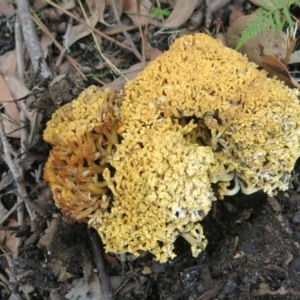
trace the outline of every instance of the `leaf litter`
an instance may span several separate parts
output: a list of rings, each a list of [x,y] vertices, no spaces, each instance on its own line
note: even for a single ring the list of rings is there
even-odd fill
[[[192,257],[187,243],[181,237],[174,243],[178,258],[165,264],[157,263],[149,253],[145,253],[139,258],[102,253],[102,246],[91,252],[95,242],[90,240],[86,224],[68,224],[62,218],[42,178],[44,164],[51,148],[42,141],[42,132],[46,122],[55,110],[75,98],[86,87],[93,83],[119,92],[128,80],[132,79],[148,64],[169,47],[170,42],[180,35],[203,31],[212,35],[221,34],[225,35],[229,25],[230,12],[235,10],[227,1],[189,1],[156,1],[114,0],[100,1],[90,0],[82,3],[88,18],[86,22],[82,11],[75,1],[62,1],[60,7],[53,6],[53,1],[36,1],[32,7],[38,24],[37,31],[43,30],[40,43],[53,77],[45,80],[39,71],[33,72],[28,54],[23,52],[28,63],[23,81],[17,71],[17,52],[11,49],[0,54],[0,96],[2,120],[10,145],[11,156],[24,175],[23,180],[28,193],[28,200],[43,209],[44,213],[29,214],[28,205],[19,210],[23,203],[17,203],[17,185],[0,149],[2,160],[0,164],[0,213],[1,225],[0,234],[1,264],[4,276],[0,277],[0,290],[3,299],[30,299],[34,294],[40,299],[108,299],[103,279],[100,284],[97,258],[103,257],[102,269],[112,286],[111,299],[250,299],[263,296],[265,300],[280,295],[282,299],[298,299],[300,291],[297,274],[300,270],[300,221],[298,208],[300,207],[299,164],[296,164],[293,179],[289,190],[272,199],[259,192],[248,197],[239,194],[218,203],[216,211],[205,218],[203,224],[209,243],[207,249],[197,258]],[[16,9],[9,1],[1,0],[0,5],[0,27],[9,41],[14,39],[14,32],[6,26],[15,17]],[[291,74],[297,74],[297,63],[287,67],[269,57],[265,62],[273,76],[282,76],[297,87]],[[98,47],[90,31],[108,33],[96,38]],[[140,61],[132,48],[133,43],[145,62]],[[235,9],[247,13],[240,0]],[[24,127],[31,138],[25,139],[20,127]],[[143,39],[148,41],[148,55],[143,45]],[[169,12],[159,19],[158,11]],[[218,20],[222,20],[224,31],[220,30]],[[111,4],[116,4],[117,17]],[[251,6],[250,13],[254,12],[257,6]],[[65,11],[78,18],[71,19]],[[26,116],[26,123],[21,118],[21,113]],[[156,14],[150,14],[155,8]],[[211,14],[212,20],[206,19]],[[115,21],[120,18],[120,25]]]

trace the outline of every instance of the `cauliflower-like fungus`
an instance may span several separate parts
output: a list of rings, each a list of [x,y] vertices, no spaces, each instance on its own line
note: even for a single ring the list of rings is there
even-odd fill
[[[192,123],[182,126],[172,122],[170,118],[162,121],[154,121],[152,125],[143,127],[134,135],[128,135],[124,134],[122,143],[117,146],[117,151],[113,159],[113,165],[116,170],[114,177],[116,184],[116,192],[111,212],[105,212],[101,218],[96,217],[91,221],[91,225],[97,228],[107,251],[121,254],[128,252],[138,256],[140,250],[151,251],[159,261],[164,262],[169,258],[175,257],[173,251],[173,243],[180,234],[191,244],[192,253],[195,257],[205,248],[206,244],[201,225],[195,223],[202,220],[205,215],[209,212],[212,202],[215,198],[211,189],[208,175],[208,171],[214,162],[212,150],[208,147],[200,147],[196,144],[189,143],[184,139],[184,135],[191,131],[196,125]]]
[[[259,70],[257,65],[248,61],[246,57],[237,52],[222,45],[222,43],[204,34],[196,34],[182,37],[175,41],[168,51],[161,55],[134,79],[125,85],[124,98],[122,103],[121,112],[123,123],[123,131],[134,134],[138,129],[142,130],[143,126],[150,126],[156,120],[161,120],[167,118],[193,120],[198,125],[190,135],[190,139],[211,147],[218,162],[224,167],[219,173],[211,174],[211,182],[216,183],[220,181],[219,196],[230,194],[228,178],[235,178],[236,185],[234,192],[238,191],[240,187],[244,194],[249,194],[261,189],[271,196],[277,190],[287,190],[289,178],[295,162],[300,154],[299,140],[300,130],[300,107],[295,91],[286,86],[278,80],[268,78],[265,72]]]
[[[105,245],[106,251],[122,254],[128,252],[138,256],[141,251],[150,251],[161,262],[174,257],[173,244],[178,236],[185,238],[191,245],[192,255],[197,256],[205,247],[207,242],[199,223],[208,212],[215,197],[210,185],[217,184],[219,198],[237,193],[241,189],[246,195],[261,189],[271,196],[278,190],[286,189],[295,161],[300,155],[300,106],[295,92],[276,79],[271,79],[253,63],[237,52],[224,46],[220,42],[204,34],[180,37],[170,48],[153,62],[133,80],[127,83],[121,97],[121,107],[113,92],[107,90],[103,91],[93,86],[84,91],[76,100],[58,110],[47,125],[44,135],[45,141],[55,144],[45,168],[45,179],[49,182],[57,204],[61,207],[65,217],[71,220],[85,220],[99,232]],[[234,181],[235,186],[229,189]]]
[[[48,142],[54,145],[44,170],[44,178],[48,181],[54,196],[56,202],[67,220],[86,220],[95,215],[99,215],[109,206],[109,197],[106,196],[109,191],[107,182],[102,178],[102,173],[106,168],[111,167],[109,163],[111,158],[114,145],[118,143],[117,129],[119,125],[119,120],[113,106],[113,101],[115,94],[109,90],[104,91],[95,86],[91,86],[80,94],[78,98],[62,107],[54,113],[51,120],[47,123],[47,127],[44,133],[44,139]]]

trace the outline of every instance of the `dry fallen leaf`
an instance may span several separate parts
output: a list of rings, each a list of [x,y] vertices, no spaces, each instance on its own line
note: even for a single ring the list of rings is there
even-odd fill
[[[16,129],[19,128],[20,120],[20,115],[15,102],[8,102],[6,101],[10,101],[14,100],[7,85],[2,75],[0,75],[0,102],[2,102],[2,104],[5,110],[5,114],[8,118],[3,117],[3,123],[6,135],[7,134],[11,137],[20,137],[17,135],[21,134],[18,131],[13,133],[13,135],[9,134],[10,133]]]
[[[10,17],[15,14],[15,10],[12,4],[13,3],[9,3],[11,2],[7,0],[0,0],[0,17],[4,16],[5,17]]]
[[[274,57],[270,55],[263,55],[263,62],[259,65],[262,67],[268,72],[271,77],[276,76],[281,80],[285,82],[288,86],[295,88],[300,88],[300,84],[293,79],[290,74],[285,65]]]
[[[87,2],[88,4],[91,16],[88,20],[88,22],[90,26],[95,27],[95,26],[101,17],[101,13],[103,16],[103,14],[105,7],[105,2],[103,1],[91,0]],[[78,40],[90,34],[91,34],[91,30],[83,24],[78,24],[80,25],[72,26],[72,27],[67,37],[66,38],[67,42],[67,46],[69,47],[75,43]]]
[[[95,14],[97,17],[97,22],[103,23],[103,24],[107,25],[105,21],[104,20],[104,13],[106,5],[105,1],[90,0],[86,0],[87,6],[88,4],[89,10],[91,15]]]
[[[288,293],[289,292],[287,288],[285,286],[281,286],[279,289],[275,290],[272,289],[269,285],[270,284],[265,283],[261,283],[258,289],[251,292],[251,296],[256,297],[266,295],[284,295]]]
[[[109,255],[110,254],[104,253],[104,256],[107,261],[113,266],[118,267],[122,266],[121,265],[118,259],[117,258],[117,257]]]
[[[12,51],[7,52],[1,56],[0,57],[0,73],[5,74],[14,74],[16,69],[16,51],[14,50]]]
[[[47,1],[35,0],[34,0],[33,9],[36,10],[41,10],[48,5],[46,2]]]
[[[63,0],[61,4],[61,5],[64,9],[69,10],[75,7],[75,0]]]
[[[138,7],[137,5],[138,1],[134,0],[123,0],[123,5],[124,11],[133,22],[135,26],[139,26]],[[152,19],[146,16],[150,14],[151,5],[151,1],[147,0],[141,0],[140,3],[140,25],[142,26],[148,24]]]
[[[7,136],[13,138],[20,138],[21,136],[20,126],[14,123],[3,117],[2,120],[6,135]]]
[[[127,82],[122,76],[120,76],[108,84],[107,84],[102,87],[103,89],[108,88],[109,88],[114,91],[120,91],[124,86]],[[131,80],[135,78],[138,74],[140,72],[143,70],[143,63],[138,63],[132,66],[127,70],[125,75],[128,80]]]
[[[32,121],[32,113],[28,111],[26,105],[25,105],[23,100],[20,100],[25,98],[30,94],[30,92],[25,85],[20,79],[13,75],[9,74],[6,74],[4,78],[9,89],[11,94],[15,100],[19,100],[21,101],[16,102],[18,106],[22,111],[24,113],[28,120]]]
[[[15,253],[17,249],[17,242],[16,233],[13,231],[6,231],[6,237],[5,246],[13,253]],[[11,218],[10,218],[8,223],[8,227],[16,227],[18,226],[18,222],[15,219]]]
[[[42,50],[43,50],[44,58],[47,58],[48,54],[49,46],[50,46],[54,43],[53,42],[49,36],[44,33],[42,36],[40,43]],[[55,39],[57,34],[56,32],[51,32],[52,35]]]
[[[187,2],[188,1],[182,0],[177,0],[174,8],[171,14],[168,18],[163,24],[162,22],[162,26],[168,28],[176,28],[180,26],[186,22],[191,16],[194,10],[199,4],[199,0],[191,0]]]

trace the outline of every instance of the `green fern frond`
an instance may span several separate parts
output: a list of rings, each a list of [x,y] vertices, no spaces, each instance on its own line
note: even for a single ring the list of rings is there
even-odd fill
[[[275,10],[273,13],[273,19],[276,25],[276,29],[279,31],[282,31],[282,29],[281,14],[279,10]]]
[[[273,10],[273,6],[272,8],[265,0],[260,0],[261,5],[264,9],[265,10],[272,11]],[[273,1],[272,1],[274,5],[275,5]]]
[[[291,15],[289,11],[289,9],[286,5],[282,10],[282,12],[286,21],[288,24],[290,29],[293,30],[294,26],[294,25]]]
[[[236,50],[239,50],[246,42],[262,33],[263,33],[268,16],[263,16],[265,15],[261,16],[258,16],[257,20],[253,23],[248,25],[249,26],[245,28],[242,34],[237,46],[236,45]]]
[[[273,31],[277,30],[281,32],[287,22],[290,29],[293,30],[294,28],[294,23],[292,17],[290,13],[290,6],[293,5],[300,7],[300,0],[295,1],[287,0],[271,0],[274,7],[269,4],[266,0],[260,0],[261,6],[255,22],[247,26],[244,30],[236,47],[236,50],[239,50],[246,42],[262,33],[269,27]]]

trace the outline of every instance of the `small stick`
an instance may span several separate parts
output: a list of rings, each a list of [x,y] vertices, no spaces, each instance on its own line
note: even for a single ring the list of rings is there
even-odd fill
[[[104,262],[103,253],[100,248],[100,241],[98,233],[93,229],[89,229],[89,233],[91,241],[94,254],[94,257],[101,285],[105,300],[113,300],[113,295],[108,277],[105,269]]]
[[[86,22],[75,15],[66,10],[50,0],[45,0],[45,2],[54,7],[60,10],[67,15],[72,18],[88,27],[90,29],[97,34],[115,44],[122,48],[134,53],[134,50],[127,46],[119,42],[102,32],[98,30]]]
[[[28,196],[26,188],[23,180],[16,165],[15,164],[11,156],[10,150],[10,146],[6,135],[4,130],[4,126],[2,120],[2,116],[0,113],[0,137],[2,141],[3,148],[5,157],[5,161],[7,164],[12,174],[17,185],[18,191],[20,192],[15,192],[15,194],[22,199],[26,203],[30,206],[34,208],[35,210],[41,214],[43,214],[44,210],[38,206],[31,202],[31,201]]]
[[[293,32],[287,32],[289,33],[288,36],[291,40],[287,50],[287,53],[285,58],[283,62],[284,65],[287,65],[289,63],[291,56],[292,52],[293,52],[296,45],[297,40],[296,35],[298,27],[298,19],[296,22],[295,28]]]
[[[39,60],[41,60],[41,73],[42,77],[46,78],[51,77],[51,73],[44,58],[42,50],[35,31],[30,12],[28,0],[18,0],[17,2],[18,12],[20,20],[22,27],[23,34],[26,38],[24,39],[27,47],[34,71],[36,72],[38,68],[39,64]]]
[[[59,44],[49,31],[46,26],[42,23],[40,19],[37,18],[35,14],[32,14],[33,18],[33,19],[35,22],[41,29],[44,33],[48,35],[56,47],[61,51],[63,51],[64,47]],[[65,53],[65,56],[72,65],[77,71],[83,79],[83,80],[87,81],[87,77],[85,75],[80,69],[81,65],[72,57],[67,53]]]
[[[127,39],[131,46],[131,48],[136,57],[141,61],[143,61],[143,59],[141,55],[137,49],[130,36],[126,30],[124,28],[123,24],[122,24],[119,16],[117,10],[115,2],[115,0],[112,0],[112,6],[117,23],[121,29],[124,35]]]
[[[207,29],[210,28],[210,27],[212,23],[212,13],[210,0],[204,0],[205,17],[205,26]]]
[[[2,225],[9,217],[23,202],[23,200],[21,200],[21,202],[14,203],[16,204],[5,214],[0,221],[0,225]]]

